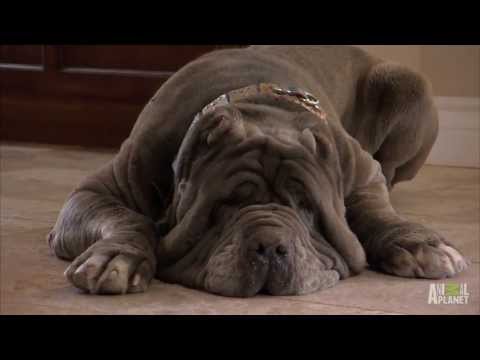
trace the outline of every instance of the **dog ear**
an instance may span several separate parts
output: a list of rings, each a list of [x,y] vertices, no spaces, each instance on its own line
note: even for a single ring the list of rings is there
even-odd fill
[[[313,155],[322,160],[326,160],[330,158],[334,155],[334,147],[332,135],[332,130],[330,124],[325,120],[321,120],[315,115],[309,112],[304,112],[295,118],[300,134],[298,138],[299,142]]]
[[[204,114],[197,115],[182,143],[175,159],[173,166],[176,187],[183,181],[189,178],[189,173],[193,159],[203,147],[212,147],[223,142],[234,143],[242,141],[246,136],[246,132],[240,112],[232,106],[221,106]]]
[[[343,258],[348,265],[350,273],[356,274],[361,272],[367,265],[365,252],[358,238],[351,230],[346,219],[346,210],[342,200],[334,196],[332,192],[322,200],[318,208],[320,214],[319,219],[323,234],[327,240]]]
[[[330,189],[330,191],[313,191],[312,195],[318,217],[319,224],[326,239],[338,252],[344,259],[348,266],[351,273],[359,273],[366,265],[366,258],[364,250],[355,234],[351,231],[345,217],[346,211],[344,204],[344,175],[341,163],[345,161],[345,149],[339,147],[346,146],[342,141],[338,141],[339,137],[346,137],[345,133],[340,134],[336,124],[330,124],[326,122],[317,123],[315,125],[303,130],[299,138],[300,142],[314,155],[320,169],[315,180],[315,188]]]
[[[327,159],[332,157],[334,151],[333,147],[334,145],[330,139],[326,135],[321,133],[318,129],[314,129],[306,128],[300,133],[299,140],[302,145],[314,155],[318,156],[322,159]]]
[[[244,140],[246,136],[246,132],[240,112],[236,109],[230,106],[231,107],[224,107],[220,108],[215,112],[213,114],[206,129],[206,144],[211,147],[223,141],[226,141],[235,143]]]
[[[317,152],[316,140],[313,134],[310,129],[306,128],[301,133],[299,139],[300,143],[306,148],[313,154],[316,154]]]

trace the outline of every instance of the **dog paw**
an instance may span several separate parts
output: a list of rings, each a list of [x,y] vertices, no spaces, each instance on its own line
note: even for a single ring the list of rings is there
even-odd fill
[[[468,266],[468,262],[459,251],[445,241],[441,235],[427,228],[412,227],[409,231],[402,231],[396,235],[394,241],[389,241],[382,251],[378,265],[380,269],[386,272],[397,276],[434,279],[439,279],[452,277],[466,269]]]
[[[136,249],[131,249],[116,245],[96,243],[75,259],[65,272],[67,279],[76,287],[86,292],[93,294],[119,294],[145,292],[154,274],[154,266],[148,258]]]

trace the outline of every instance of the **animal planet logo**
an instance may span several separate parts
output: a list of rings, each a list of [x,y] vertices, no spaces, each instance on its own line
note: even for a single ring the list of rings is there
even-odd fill
[[[428,299],[428,304],[468,304],[468,300],[470,295],[468,291],[466,283],[458,284],[460,283],[451,283],[447,284],[430,284],[429,294]]]

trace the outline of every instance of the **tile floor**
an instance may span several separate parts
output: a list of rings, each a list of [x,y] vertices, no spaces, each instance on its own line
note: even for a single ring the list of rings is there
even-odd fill
[[[367,271],[358,276],[342,281],[337,286],[311,295],[287,297],[258,296],[250,299],[235,299],[221,297],[154,280],[147,293],[122,296],[95,296],[83,294],[69,285],[62,274],[68,264],[51,254],[46,244],[45,236],[53,224],[66,196],[83,177],[102,165],[114,155],[111,151],[98,151],[42,145],[2,144],[0,148],[1,168],[0,189],[0,238],[1,242],[0,287],[0,314],[7,314],[480,314],[479,294],[480,282],[479,196],[480,170],[476,169],[425,166],[413,182],[401,184],[392,192],[392,200],[398,211],[407,217],[429,225],[441,232],[464,252],[472,263],[468,270],[456,278],[447,282],[467,283],[470,296],[468,305],[428,305],[429,284],[446,282],[444,281],[405,279]]]

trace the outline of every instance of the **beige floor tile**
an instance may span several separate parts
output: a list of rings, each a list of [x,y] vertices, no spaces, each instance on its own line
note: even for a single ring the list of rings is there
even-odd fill
[[[409,182],[399,183],[393,191],[391,195],[392,202],[396,209],[401,213],[434,217],[438,221],[447,221],[454,222],[458,224],[473,223],[478,223],[480,216],[480,196],[479,192],[480,176],[480,169],[473,169],[445,167],[424,166],[414,180]]]
[[[32,200],[17,199],[9,197],[5,197],[1,199],[0,210],[2,217],[1,222],[12,219],[18,219],[29,220],[35,222],[41,222],[50,224],[54,224],[61,208],[63,202],[66,198],[66,196],[60,201]]]
[[[111,151],[88,151],[78,148],[51,147],[44,145],[27,146],[10,144],[0,146],[1,193],[0,204],[0,313],[7,314],[258,314],[479,314],[480,255],[479,222],[479,170],[425,166],[414,181],[398,185],[392,195],[392,200],[398,211],[406,217],[434,228],[455,244],[474,262],[466,272],[445,282],[467,283],[471,295],[469,305],[428,305],[429,284],[443,281],[404,279],[368,271],[356,277],[342,281],[336,287],[306,296],[288,297],[259,296],[249,299],[225,298],[175,285],[165,284],[155,280],[147,293],[122,296],[92,296],[81,293],[69,285],[62,273],[69,263],[54,258],[46,244],[45,237],[53,224],[66,196],[82,178],[110,160],[115,154]]]
[[[4,314],[176,314],[352,314],[376,314],[395,313],[352,307],[327,305],[261,296],[251,299],[236,299],[221,297],[175,285],[165,284],[155,280],[147,293],[122,296],[91,296],[82,293],[71,287],[62,274],[69,263],[55,258],[47,246],[44,235],[49,229],[45,224],[31,222],[21,219],[14,219],[3,223],[1,235],[2,240],[1,247],[0,281],[1,285],[0,312]]]
[[[374,309],[380,311],[393,311],[406,314],[480,314],[479,290],[480,284],[479,263],[473,263],[466,271],[454,278],[443,280],[409,279],[392,276],[371,271],[367,271],[357,276],[342,281],[333,288],[300,297],[288,297],[288,299],[325,304],[336,306],[353,306],[366,309]],[[466,283],[470,296],[467,304],[463,305],[443,304],[429,304],[428,300],[430,284],[440,284],[442,283]]]
[[[446,167],[425,166],[413,181],[398,184],[391,195],[392,202],[397,211],[409,220],[416,221],[438,231],[449,241],[460,249],[467,258],[473,261],[480,261],[480,169],[474,169]]]
[[[114,157],[115,151],[111,149],[94,150],[77,147],[69,147],[35,144],[25,146],[25,145],[8,144],[2,143],[0,146],[0,163],[2,172],[16,170],[29,169],[33,167],[38,168],[63,169],[75,169],[79,170],[90,171],[101,166]]]
[[[32,297],[25,302],[19,301],[11,302],[7,299],[2,301],[0,313],[5,314],[91,314],[158,315],[397,315],[397,313],[369,310],[352,307],[335,306],[290,300],[273,299],[266,297],[258,296],[250,299],[224,298],[210,295],[205,300],[203,293],[187,289],[176,290],[174,285],[154,283],[147,294],[131,294],[123,296],[110,297],[102,296],[102,297],[80,294],[69,289],[58,289],[48,292],[48,297],[42,298]]]

